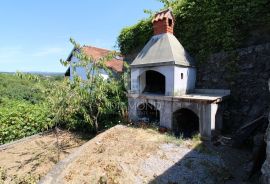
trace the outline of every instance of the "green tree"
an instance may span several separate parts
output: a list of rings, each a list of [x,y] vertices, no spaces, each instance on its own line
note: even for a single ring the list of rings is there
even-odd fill
[[[70,63],[70,61],[60,61],[63,65],[72,67],[74,78],[72,81],[66,79],[63,83],[59,84],[54,83],[52,87],[51,96],[49,99],[53,110],[56,124],[65,124],[68,128],[73,129],[79,128],[83,129],[87,128],[96,132],[100,130],[100,128],[105,128],[112,123],[112,124],[121,119],[122,114],[126,108],[126,97],[125,97],[123,81],[121,77],[114,74],[111,70],[106,67],[105,63],[109,60],[116,56],[117,53],[113,52],[97,60],[84,54],[82,47],[73,40],[71,38],[71,41],[75,48],[73,54],[80,61],[75,63]],[[86,72],[86,80],[84,80],[77,74],[76,69],[78,67],[83,67]],[[102,71],[106,71],[110,77],[106,80],[101,74]]]

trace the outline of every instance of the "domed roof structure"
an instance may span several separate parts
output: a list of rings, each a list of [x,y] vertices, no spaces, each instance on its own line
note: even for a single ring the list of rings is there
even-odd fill
[[[155,15],[153,21],[154,35],[148,42],[132,63],[131,67],[158,66],[156,65],[177,65],[187,67],[194,67],[195,65],[194,61],[174,35],[173,36],[174,18],[171,9],[169,9],[158,13]]]

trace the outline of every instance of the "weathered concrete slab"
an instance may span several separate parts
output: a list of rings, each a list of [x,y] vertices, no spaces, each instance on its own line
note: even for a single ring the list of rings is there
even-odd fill
[[[138,121],[137,107],[142,104],[148,103],[154,106],[160,113],[160,126],[166,127],[173,130],[173,115],[176,111],[184,108],[190,110],[196,114],[199,119],[199,130],[202,137],[206,140],[210,140],[214,131],[219,131],[222,127],[222,111],[223,109],[221,103],[225,97],[229,94],[230,90],[212,90],[213,94],[201,94],[195,93],[178,96],[168,96],[156,95],[134,94],[128,94],[129,102],[129,117],[131,121]],[[211,92],[211,90],[205,90],[205,92]]]

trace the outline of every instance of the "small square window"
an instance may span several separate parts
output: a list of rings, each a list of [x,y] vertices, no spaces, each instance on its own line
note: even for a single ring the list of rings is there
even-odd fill
[[[181,78],[182,80],[184,76],[182,72],[181,74]]]

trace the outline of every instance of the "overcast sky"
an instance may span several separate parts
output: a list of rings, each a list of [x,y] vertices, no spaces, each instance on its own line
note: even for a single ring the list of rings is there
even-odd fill
[[[23,0],[0,0],[0,71],[12,72],[19,71],[65,72],[65,68],[59,63],[59,59],[66,59],[72,49],[72,45],[69,41],[70,36],[78,42],[82,44],[111,49],[115,49],[116,39],[122,28],[126,26],[135,24],[141,19],[148,16],[143,12],[144,9],[159,10],[163,5],[156,0],[100,0],[96,1],[92,0]]]

